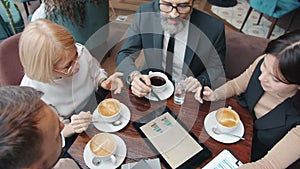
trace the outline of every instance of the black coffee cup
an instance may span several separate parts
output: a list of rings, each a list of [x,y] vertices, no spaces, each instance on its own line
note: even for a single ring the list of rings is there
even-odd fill
[[[151,82],[152,90],[153,88],[154,92],[161,92],[165,89],[167,85],[166,86],[168,78],[164,73],[158,72],[154,72],[150,71],[149,73],[149,77]]]
[[[161,86],[165,84],[166,82],[166,81],[163,77],[157,76],[153,76],[150,78],[151,84],[152,85],[157,86]]]

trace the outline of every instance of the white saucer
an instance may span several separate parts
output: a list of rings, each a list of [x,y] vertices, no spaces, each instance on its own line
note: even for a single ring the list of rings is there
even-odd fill
[[[100,165],[96,166],[92,163],[92,157],[93,159],[92,153],[89,148],[90,141],[87,143],[84,149],[83,155],[84,161],[87,166],[92,169],[109,169],[116,168],[120,166],[124,160],[126,156],[127,150],[126,145],[122,138],[121,138],[118,136],[113,134],[114,138],[115,137],[117,144],[117,150],[115,154],[115,156],[117,160],[118,161],[114,164],[109,160],[101,161]]]
[[[121,116],[119,120],[123,123],[122,124],[118,126],[115,126],[110,123],[103,121],[102,117],[99,114],[97,109],[97,107],[93,113],[93,120],[95,120],[98,122],[93,123],[96,128],[101,131],[106,132],[114,132],[118,131],[122,129],[129,123],[131,116],[130,110],[129,110],[127,106],[122,103],[121,104],[121,113],[120,111]]]
[[[214,133],[213,134],[212,128],[215,127],[217,122],[215,116],[216,111],[213,111],[206,116],[204,120],[204,126],[206,131],[211,137],[217,141],[224,143],[232,143],[236,142],[240,140],[239,138],[223,134],[218,135]],[[244,127],[242,121],[240,121],[236,130],[232,131],[232,135],[233,134],[237,135],[241,137],[244,135]]]
[[[171,81],[169,79],[167,82],[167,86],[165,90],[159,93],[156,93],[159,97],[161,100],[165,100],[169,98],[173,93],[174,91],[174,87]],[[145,98],[146,98],[153,101],[158,101],[158,99],[150,93],[151,94],[146,95]]]

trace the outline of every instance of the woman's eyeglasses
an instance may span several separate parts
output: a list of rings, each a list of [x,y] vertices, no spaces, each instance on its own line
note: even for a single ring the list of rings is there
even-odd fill
[[[159,3],[160,10],[163,12],[169,13],[173,11],[174,7],[178,13],[181,14],[186,14],[190,12],[192,8],[192,5],[191,5],[187,3],[180,3],[176,5],[178,6],[174,6],[170,3],[169,3],[163,2],[165,3]]]
[[[74,61],[73,59],[69,67],[65,68],[61,70],[55,69],[53,70],[59,73],[61,73],[65,75],[69,75],[69,74],[73,73],[78,63],[79,56],[77,52],[76,53],[76,58]]]

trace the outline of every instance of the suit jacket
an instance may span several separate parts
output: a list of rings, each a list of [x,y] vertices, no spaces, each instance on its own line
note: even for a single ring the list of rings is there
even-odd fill
[[[262,117],[256,120],[254,109],[255,106],[263,94],[264,92],[262,87],[258,78],[261,74],[260,67],[263,61],[263,58],[258,64],[253,73],[246,90],[244,100],[250,111],[255,119],[254,123],[254,127],[256,131],[258,140],[268,149],[271,149],[287,132],[296,126],[300,124],[300,112],[295,109],[292,102],[293,98],[289,98],[284,101],[278,105],[272,110]]]
[[[224,68],[224,64],[226,49],[225,39],[224,24],[216,19],[200,11],[193,9],[190,20],[187,45],[185,53],[184,63],[182,72],[187,75],[196,77],[202,85],[210,85],[210,81],[212,81],[222,74],[225,78]],[[128,30],[128,34],[117,56],[118,71],[124,72],[124,80],[127,80],[128,75],[133,71],[137,69],[134,63],[140,52],[143,49],[145,61],[144,69],[149,68],[156,68],[162,70],[163,42],[163,37],[164,33],[161,24],[161,19],[159,7],[159,1],[155,0],[155,1],[141,5],[137,11],[134,21]]]

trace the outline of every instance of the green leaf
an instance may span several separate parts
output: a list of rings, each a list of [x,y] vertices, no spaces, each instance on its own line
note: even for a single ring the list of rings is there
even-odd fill
[[[18,10],[19,10],[18,5],[14,3],[15,8]]]

